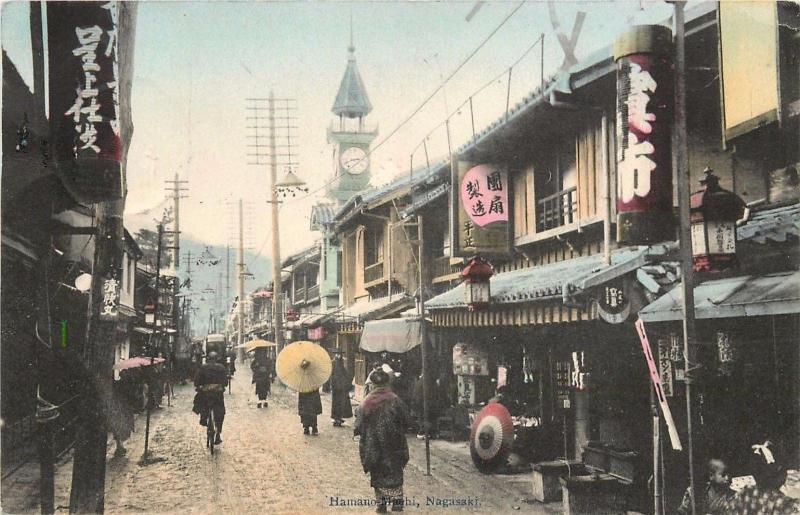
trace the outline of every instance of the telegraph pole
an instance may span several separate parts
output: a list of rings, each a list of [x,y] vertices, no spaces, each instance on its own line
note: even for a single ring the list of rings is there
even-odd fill
[[[238,311],[237,324],[238,328],[237,347],[240,360],[243,361],[243,356],[244,352],[241,346],[244,342],[244,276],[244,240],[243,217],[243,209],[242,198],[239,201],[239,244],[237,265],[238,269],[238,300],[237,307]]]
[[[253,123],[246,127],[254,132],[248,136],[252,141],[247,145],[251,149],[248,153],[249,164],[258,165],[269,164],[270,178],[270,192],[268,201],[271,205],[272,241],[273,312],[273,321],[274,339],[279,353],[283,346],[283,315],[281,273],[280,231],[277,169],[279,162],[290,171],[297,165],[293,151],[292,130],[298,128],[290,123],[297,118],[289,113],[296,109],[293,99],[277,99],[271,90],[268,98],[248,98],[250,104],[247,108],[251,115],[246,118]],[[276,144],[276,136],[278,129],[285,131],[285,144]],[[278,109],[286,112],[280,117],[275,116]],[[276,124],[278,119],[286,123],[277,128]],[[268,122],[266,126],[261,124],[264,119]],[[268,156],[269,162],[265,161]]]
[[[179,268],[180,262],[180,256],[179,252],[180,244],[180,220],[179,216],[180,200],[182,198],[187,198],[187,196],[181,193],[189,190],[181,186],[189,182],[185,180],[180,180],[178,172],[176,172],[173,180],[168,180],[164,182],[167,184],[171,184],[172,186],[164,189],[172,193],[171,197],[174,203],[174,236],[173,243],[174,241],[173,254],[173,262],[176,268]]]
[[[275,102],[274,93],[270,91],[268,103],[269,128],[270,174],[270,193],[272,232],[272,260],[273,292],[273,320],[274,336],[277,352],[283,350],[283,333],[282,322],[283,316],[281,270],[281,261],[279,223],[279,206],[277,196],[277,165],[275,129]]]

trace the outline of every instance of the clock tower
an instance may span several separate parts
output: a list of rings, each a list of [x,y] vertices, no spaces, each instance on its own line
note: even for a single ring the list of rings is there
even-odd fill
[[[348,51],[348,59],[347,66],[331,111],[337,118],[328,129],[328,142],[335,146],[335,177],[328,187],[327,195],[341,205],[355,194],[368,188],[371,176],[370,145],[377,135],[377,129],[365,127],[364,118],[373,110],[356,65],[355,52],[351,37],[351,41]]]

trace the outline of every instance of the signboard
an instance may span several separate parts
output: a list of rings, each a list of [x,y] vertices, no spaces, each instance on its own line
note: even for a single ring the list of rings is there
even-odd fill
[[[659,338],[658,343],[658,366],[664,394],[667,397],[671,397],[674,395],[673,380],[673,364],[670,358],[672,347],[672,342],[671,338]]]
[[[563,360],[559,360],[555,362],[556,368],[556,395],[559,406],[564,409],[571,409],[570,393],[570,389],[572,385],[571,366],[571,361]]]
[[[508,179],[507,170],[496,165],[486,164],[473,165],[464,161],[458,161],[453,170],[453,193],[451,197],[452,205],[453,234],[452,257],[505,254],[509,253],[510,237]]]
[[[599,298],[597,299],[598,313],[602,319],[609,323],[618,324],[624,322],[630,314],[631,310],[631,306],[629,297],[626,291],[624,279],[620,279],[607,283],[599,289]]]
[[[69,191],[81,201],[92,202],[121,198],[123,193],[121,164],[123,146],[120,131],[119,71],[118,50],[119,2],[88,2],[52,2],[47,5],[50,128],[53,139],[53,156],[57,165],[57,169]]]
[[[475,344],[458,343],[453,346],[453,373],[457,375],[482,375],[489,376],[488,357],[488,353]]]
[[[765,124],[778,120],[780,105],[779,101],[777,11],[777,2],[750,1],[724,2],[718,2],[719,51],[720,57],[720,85],[723,102],[723,138],[727,141]]]
[[[655,362],[650,349],[650,345],[645,332],[644,324],[640,318],[634,323],[639,336],[642,347],[656,394],[668,431],[673,450],[682,450],[682,445],[667,400],[664,388]]]
[[[310,328],[308,330],[308,339],[312,341],[318,341],[324,339],[324,329],[321,325],[320,327]]]
[[[119,310],[120,288],[120,281],[114,277],[108,277],[103,281],[101,293],[103,297],[99,315],[101,320],[115,320],[118,318]]]
[[[671,58],[671,31],[664,26],[647,25],[635,27],[616,41],[614,51],[617,68],[616,150],[617,170],[617,241],[635,244],[646,244],[673,239],[671,137],[672,126],[673,78]]]

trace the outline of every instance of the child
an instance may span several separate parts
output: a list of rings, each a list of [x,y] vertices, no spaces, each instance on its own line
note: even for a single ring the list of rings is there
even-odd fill
[[[731,480],[725,462],[720,459],[710,459],[708,463],[708,481],[702,488],[698,488],[698,499],[696,502],[696,513],[701,514],[709,514],[713,515],[727,513],[728,503],[734,498],[735,493],[730,487]],[[691,488],[688,487],[678,511],[681,515],[691,513]]]

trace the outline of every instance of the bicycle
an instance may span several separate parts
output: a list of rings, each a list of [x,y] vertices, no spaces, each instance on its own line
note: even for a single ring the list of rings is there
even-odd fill
[[[216,429],[216,423],[214,415],[214,409],[209,409],[209,413],[207,419],[207,436],[206,445],[210,450],[211,455],[214,455],[214,450],[217,432]]]

